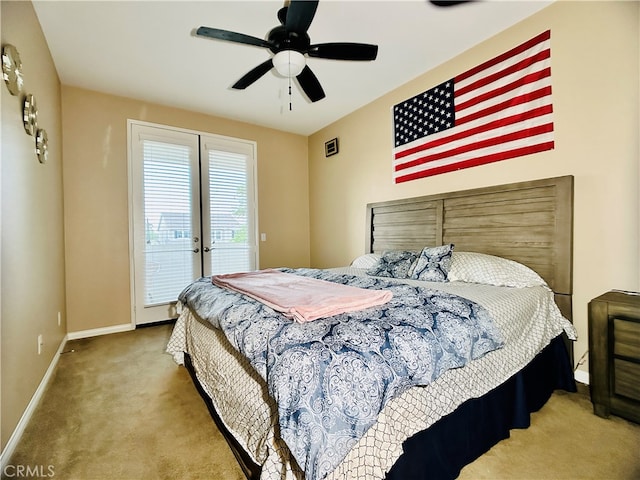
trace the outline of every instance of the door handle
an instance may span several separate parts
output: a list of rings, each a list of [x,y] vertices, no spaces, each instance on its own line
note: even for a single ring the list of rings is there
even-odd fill
[[[193,253],[199,253],[200,249],[199,248],[195,248],[194,250],[193,248]]]
[[[210,252],[210,248],[208,247],[204,247],[203,250],[205,252]]]

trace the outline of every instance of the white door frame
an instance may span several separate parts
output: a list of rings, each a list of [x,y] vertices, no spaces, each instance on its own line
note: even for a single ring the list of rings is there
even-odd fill
[[[130,319],[132,327],[135,329],[138,324],[136,320],[136,304],[135,277],[136,271],[134,215],[134,197],[135,193],[134,184],[135,178],[133,174],[133,141],[131,133],[133,125],[145,126],[198,135],[201,137],[218,138],[221,142],[230,141],[236,141],[250,144],[253,150],[254,157],[252,177],[253,175],[253,220],[254,226],[253,230],[255,237],[255,261],[256,269],[259,264],[259,244],[258,237],[259,228],[257,192],[257,146],[256,142],[222,135],[170,126],[137,120],[127,119],[127,144],[128,186],[129,243],[130,289]]]

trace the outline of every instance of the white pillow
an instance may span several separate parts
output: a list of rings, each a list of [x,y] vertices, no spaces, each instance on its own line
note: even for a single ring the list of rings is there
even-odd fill
[[[372,267],[377,264],[381,257],[381,254],[370,253],[369,254],[365,254],[358,257],[351,262],[351,267],[357,268],[368,269]]]
[[[515,261],[491,255],[473,252],[453,252],[451,266],[448,275],[448,281],[457,281],[486,284],[498,286],[523,287],[547,285],[545,281],[535,272],[528,267]]]

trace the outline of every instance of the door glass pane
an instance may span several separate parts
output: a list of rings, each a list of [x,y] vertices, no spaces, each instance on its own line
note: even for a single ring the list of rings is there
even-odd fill
[[[194,248],[193,243],[191,197],[191,147],[148,140],[143,140],[143,171],[145,243],[145,269],[144,300],[145,306],[155,305],[175,301],[179,293],[194,277],[192,257]]]
[[[214,150],[208,150],[209,172],[209,203],[211,255],[210,261],[212,274],[217,274],[253,270],[253,242],[251,237],[250,218],[248,210],[248,155]]]

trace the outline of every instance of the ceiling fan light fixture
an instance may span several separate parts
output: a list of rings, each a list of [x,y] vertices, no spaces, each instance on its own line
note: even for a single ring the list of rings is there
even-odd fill
[[[306,65],[306,61],[303,54],[294,50],[282,50],[274,55],[272,61],[274,67],[279,74],[285,77],[289,78],[298,76],[302,71]]]

